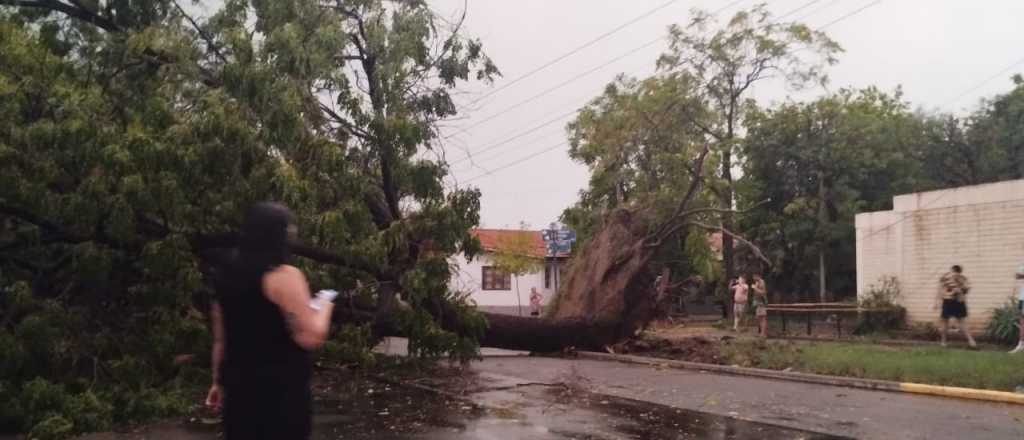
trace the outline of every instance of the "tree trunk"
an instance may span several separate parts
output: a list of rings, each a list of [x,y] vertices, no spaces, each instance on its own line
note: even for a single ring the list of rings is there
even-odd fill
[[[825,253],[823,249],[818,252],[819,260],[819,296],[820,302],[824,303],[828,301],[827,295],[826,284],[826,264]]]
[[[515,277],[516,288],[517,302],[518,308],[517,306],[518,316],[522,316],[522,310],[521,297],[519,287],[519,277],[517,274]]]
[[[818,189],[819,207],[818,211],[819,229],[819,233],[822,237],[818,253],[819,261],[819,294],[820,302],[827,302],[827,286],[826,263],[825,250],[827,243],[827,237],[825,228],[828,222],[828,217],[826,203],[827,205],[827,189],[826,189],[824,172],[819,171],[818,176]]]
[[[721,221],[723,229],[733,231],[733,215],[731,211],[733,208],[733,182],[731,170],[731,152],[727,148],[722,154],[722,166],[721,173],[722,177],[726,182],[727,187],[720,207],[724,210]],[[722,251],[726,286],[732,280],[736,278],[736,273],[734,257],[734,242],[733,237],[724,233],[722,235]],[[726,319],[733,309],[731,295],[727,294],[723,299],[723,309]]]

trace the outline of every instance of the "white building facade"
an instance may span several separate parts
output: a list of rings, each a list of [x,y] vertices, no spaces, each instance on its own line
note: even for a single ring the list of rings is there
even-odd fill
[[[901,303],[907,309],[910,322],[937,322],[939,313],[934,307],[939,279],[952,265],[962,265],[972,287],[968,296],[969,326],[974,333],[983,331],[994,309],[1002,306],[1016,291],[1014,275],[1018,266],[1024,262],[1024,179],[904,195],[894,197],[893,210],[860,214],[856,215],[857,279],[858,296],[863,296],[884,277],[896,277],[901,287]]]
[[[456,291],[467,293],[472,301],[483,310],[518,315],[520,305],[524,316],[530,313],[529,302],[531,289],[535,289],[543,296],[542,305],[548,304],[557,291],[559,283],[559,270],[568,255],[550,257],[546,255],[540,231],[479,229],[474,232],[480,240],[484,251],[471,261],[460,255],[453,258],[457,269],[451,281],[451,288]],[[528,234],[532,243],[529,257],[537,259],[537,271],[516,277],[502,272],[495,267],[494,258],[504,239],[515,234]]]

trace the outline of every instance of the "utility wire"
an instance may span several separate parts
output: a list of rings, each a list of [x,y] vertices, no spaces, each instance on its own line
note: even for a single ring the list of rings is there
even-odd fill
[[[568,141],[561,141],[561,142],[517,160],[496,168],[491,169],[490,172],[477,175],[462,182],[464,183],[468,183],[487,176],[499,171],[515,166],[539,156],[543,154],[568,145]]]
[[[539,157],[545,153],[568,143],[566,140],[522,158],[466,180],[462,183],[467,183],[523,163],[532,159]],[[817,28],[818,31],[837,24],[873,6],[880,4],[884,0],[877,0],[872,2],[851,11],[833,20],[822,26]],[[499,146],[530,133],[531,129],[496,144],[488,146],[486,149],[493,149]],[[544,123],[541,127],[552,124],[565,116],[561,114],[558,118]],[[812,0],[794,10],[804,8],[821,0]],[[714,12],[716,14],[738,2],[734,1],[728,5]],[[1024,62],[1023,58],[1017,63]],[[467,158],[463,158],[460,162],[468,158],[467,154]],[[785,13],[787,14],[793,11]]]
[[[665,39],[665,37],[659,37],[640,46],[631,49],[608,61],[570,78],[531,97],[517,103],[460,130],[467,131],[497,118],[511,111],[560,89],[569,84],[598,71],[603,68],[630,56],[637,54],[639,50],[646,48]]]
[[[531,97],[503,109],[494,114],[474,123],[467,127],[458,130],[464,132],[481,125],[520,107],[558,90],[565,86],[629,56],[656,43],[666,39],[666,37],[662,36],[633,48],[626,52],[614,58],[566,80]],[[716,15],[729,8],[746,0],[734,0],[734,1],[712,12],[712,16]],[[468,153],[465,157],[459,159],[460,161],[469,159],[472,153]],[[452,136],[445,136],[449,138]]]
[[[833,25],[837,23],[845,20],[881,3],[884,0],[876,0],[848,13],[842,16],[819,27],[816,30],[820,31]]]
[[[678,1],[679,0],[670,0],[618,26],[551,60],[506,83],[498,88],[494,89],[472,101],[470,104],[474,104],[507,88],[549,67],[562,61],[604,39],[646,18]]]
[[[782,15],[777,18],[776,21],[780,21],[791,15],[804,9],[815,4],[820,2],[822,0],[812,0],[798,7],[793,9]]]
[[[999,78],[1016,67],[1024,63],[1024,58],[1021,58],[995,74],[987,78],[952,98],[941,104],[942,107],[952,104],[960,100],[969,94],[979,89],[994,80]]]

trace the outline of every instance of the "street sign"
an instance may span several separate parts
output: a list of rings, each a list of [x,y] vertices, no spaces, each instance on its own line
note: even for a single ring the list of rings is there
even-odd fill
[[[557,224],[551,224],[551,229],[546,229],[541,231],[543,240],[545,241],[546,253],[548,257],[553,257],[559,255],[569,254],[571,251],[572,244],[576,239],[576,232],[564,227],[557,229]]]

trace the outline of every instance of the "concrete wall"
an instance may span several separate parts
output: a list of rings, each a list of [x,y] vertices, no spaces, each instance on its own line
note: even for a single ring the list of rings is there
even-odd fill
[[[937,322],[939,312],[932,309],[938,286],[938,278],[954,264],[961,265],[972,286],[968,299],[970,329],[975,332],[983,331],[993,309],[1000,307],[1014,292],[1014,271],[1024,260],[1024,179],[1004,182],[905,195],[894,197],[894,211],[859,214],[856,218],[858,295],[863,295],[884,276],[897,276],[902,288],[902,301],[912,322]]]
[[[543,296],[542,304],[547,304],[555,293],[555,285],[551,283],[551,288],[544,288],[544,270],[518,277],[518,299],[516,293],[517,277],[512,276],[512,288],[508,290],[482,290],[482,267],[493,265],[491,257],[487,252],[468,262],[463,256],[455,257],[455,262],[458,266],[458,270],[452,280],[452,288],[464,292],[469,292],[471,299],[478,305],[488,311],[487,307],[507,307],[518,306],[520,300],[525,311],[528,311],[530,291],[534,286]]]

